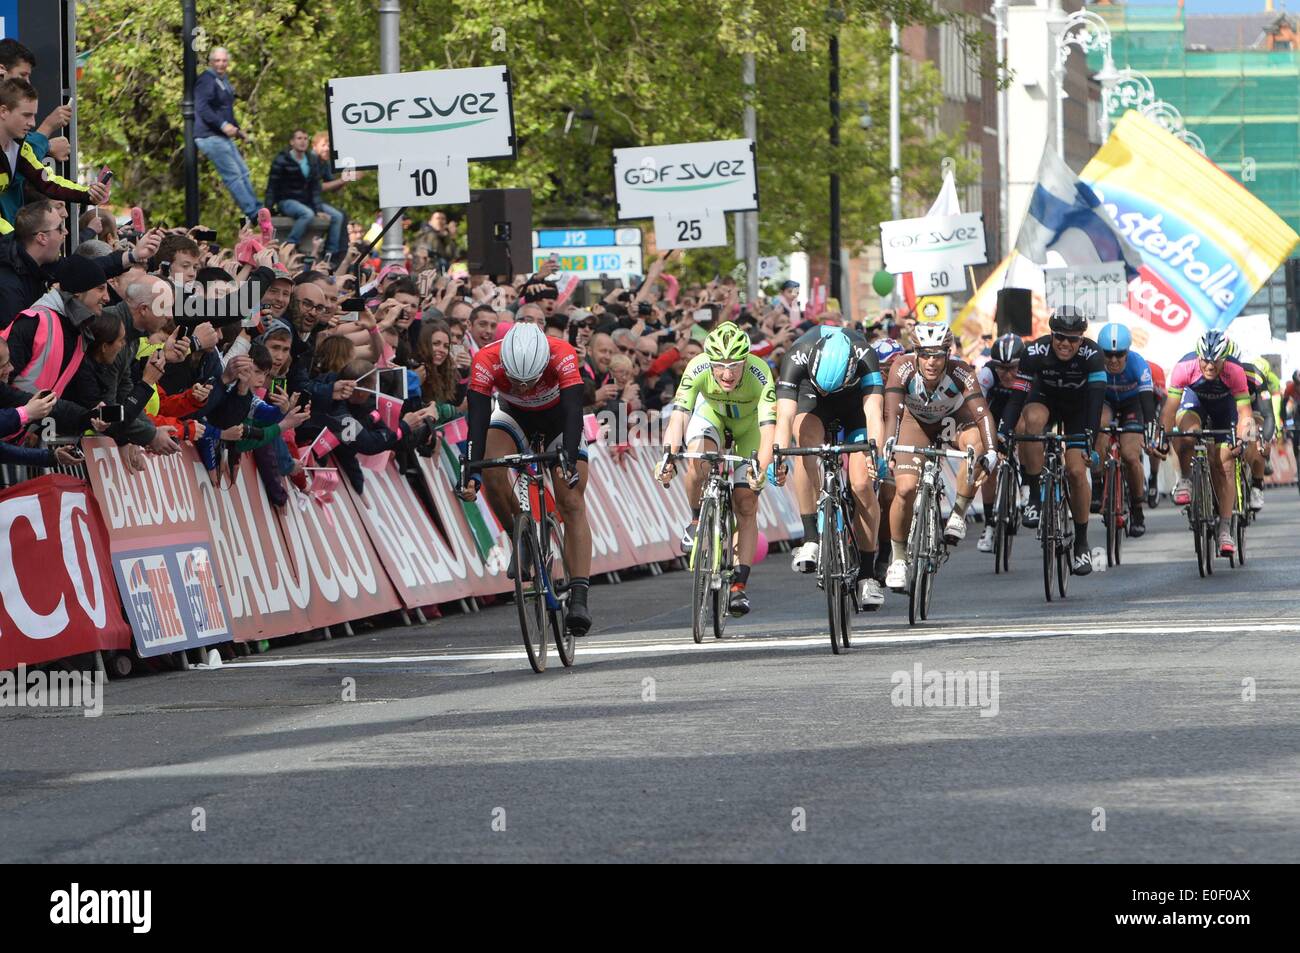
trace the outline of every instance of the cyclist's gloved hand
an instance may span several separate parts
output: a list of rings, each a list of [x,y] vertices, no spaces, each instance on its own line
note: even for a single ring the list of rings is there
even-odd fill
[[[766,472],[767,482],[774,487],[779,486],[778,477],[778,464],[774,461],[768,464]]]
[[[1094,470],[1098,469],[1101,464],[1101,459],[1099,453],[1094,449],[1089,450],[1089,466]]]
[[[482,479],[480,474],[476,472],[467,476],[462,483],[461,494],[462,498],[471,501],[476,497],[482,486]]]
[[[990,450],[984,453],[980,459],[983,466],[986,472],[991,473],[996,469],[999,458],[996,451]]]

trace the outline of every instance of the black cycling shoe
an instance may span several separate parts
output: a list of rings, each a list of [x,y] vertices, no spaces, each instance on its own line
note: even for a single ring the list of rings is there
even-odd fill
[[[1157,485],[1153,483],[1148,486],[1146,496],[1148,508],[1156,508],[1159,502],[1160,493]]]
[[[509,580],[515,580],[517,572],[517,552],[512,550],[506,575]],[[523,579],[525,582],[531,580],[531,567],[526,567]]]
[[[586,636],[591,627],[593,621],[586,605],[571,600],[568,607],[566,617],[566,628],[576,637]]]
[[[1090,574],[1093,570],[1091,556],[1088,552],[1074,554],[1072,565],[1072,574],[1081,576]]]
[[[730,592],[728,604],[728,609],[731,616],[736,617],[744,616],[750,611],[751,607],[745,588],[742,586],[733,585]]]
[[[1094,514],[1100,513],[1102,504],[1103,488],[1099,483],[1093,483],[1090,501],[1090,512]]]
[[[1021,522],[1026,528],[1035,529],[1038,527],[1040,518],[1040,506],[1037,502],[1031,501],[1024,505],[1021,516]]]
[[[1133,509],[1130,513],[1128,532],[1129,536],[1135,538],[1142,537],[1145,533],[1145,524],[1143,511],[1139,509]]]

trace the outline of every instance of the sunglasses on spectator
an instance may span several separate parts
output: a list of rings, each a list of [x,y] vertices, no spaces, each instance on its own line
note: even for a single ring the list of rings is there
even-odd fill
[[[1068,335],[1054,332],[1053,335],[1054,340],[1063,343],[1076,344],[1082,340],[1082,335]]]

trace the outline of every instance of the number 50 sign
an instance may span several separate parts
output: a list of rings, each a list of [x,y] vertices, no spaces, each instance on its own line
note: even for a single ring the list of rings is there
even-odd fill
[[[467,158],[455,156],[424,160],[404,159],[378,165],[379,200],[382,207],[388,208],[468,203],[470,199]]]

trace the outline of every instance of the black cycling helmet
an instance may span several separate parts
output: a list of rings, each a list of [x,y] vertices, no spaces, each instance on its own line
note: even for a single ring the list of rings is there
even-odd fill
[[[1088,318],[1082,311],[1070,306],[1064,306],[1055,310],[1049,321],[1049,327],[1051,331],[1066,334],[1082,335],[1086,331],[1088,324]]]
[[[997,365],[1009,365],[1021,361],[1025,356],[1027,349],[1022,339],[1017,335],[1009,333],[998,338],[991,347],[989,358],[989,363]]]

